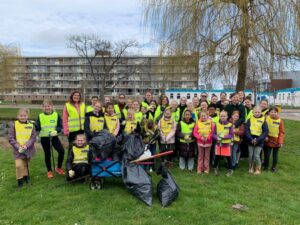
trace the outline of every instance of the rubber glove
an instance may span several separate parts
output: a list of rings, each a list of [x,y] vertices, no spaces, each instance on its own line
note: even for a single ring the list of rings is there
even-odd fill
[[[69,170],[68,173],[69,177],[72,178],[75,176],[75,172],[73,170]]]

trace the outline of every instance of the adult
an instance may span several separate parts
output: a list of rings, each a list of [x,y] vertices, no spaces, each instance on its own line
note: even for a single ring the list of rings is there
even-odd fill
[[[92,96],[91,99],[91,105],[87,106],[86,110],[87,114],[88,112],[92,112],[94,110],[94,106],[97,101],[99,101],[99,97],[97,96]]]
[[[245,110],[245,122],[247,122],[253,114],[253,110],[252,112],[254,105],[253,106],[252,102],[251,98],[247,97],[246,98],[244,102]]]
[[[202,102],[206,102],[208,106],[210,103],[210,102],[211,101],[207,100],[208,96],[208,93],[204,92],[201,93],[200,104]]]
[[[122,117],[123,111],[124,107],[125,109],[126,103],[125,96],[124,94],[120,94],[118,97],[118,101],[117,104],[114,105],[114,109],[115,113],[120,120],[123,116],[124,118],[124,114]]]
[[[243,103],[246,97],[244,91],[238,91],[239,99],[240,103]]]
[[[161,96],[160,104],[157,107],[155,113],[155,115],[154,119],[157,124],[158,122],[161,118],[165,110],[169,105],[169,100],[167,96],[166,95],[162,95],[164,96]]]
[[[240,104],[239,100],[239,96],[238,93],[233,93],[231,97],[231,102],[227,105],[225,106],[225,110],[228,114],[228,118],[231,118],[233,111],[239,111],[240,118],[239,119],[236,123],[236,126],[240,126],[245,120],[245,108],[243,104]]]
[[[214,94],[212,94],[211,99],[211,104],[214,104],[216,107],[216,105],[218,101],[218,97]]]
[[[201,111],[200,100],[196,95],[192,100],[194,110],[197,116]]]
[[[217,112],[219,112],[223,111],[226,105],[227,97],[227,93],[225,92],[221,92],[220,95],[220,99],[216,104]]]
[[[146,90],[145,97],[145,98],[143,102],[141,102],[141,106],[145,107],[148,111],[149,110],[151,101],[153,100],[153,98],[152,94],[150,90],[148,90],[147,92]]]
[[[71,94],[67,103],[65,103],[63,111],[63,129],[64,135],[68,136],[69,144],[69,150],[71,149],[73,141],[75,140],[76,135],[85,133],[84,132],[85,110],[86,112],[85,104],[82,100],[81,93],[78,91],[73,91]]]
[[[259,106],[260,106],[262,111],[262,115],[266,117],[269,113],[269,103],[267,99],[263,99],[262,101],[261,99]]]
[[[111,100],[109,96],[105,96],[104,99],[104,108],[106,108],[107,104],[112,102],[111,101]]]
[[[179,109],[180,116],[179,121],[181,121],[181,119],[185,110],[187,107],[187,98],[185,97],[181,97],[180,99],[180,103],[178,107]]]
[[[154,120],[155,113],[157,106],[157,104],[156,100],[152,100],[150,103],[150,105],[149,109],[146,113],[146,119],[149,120],[155,121]]]

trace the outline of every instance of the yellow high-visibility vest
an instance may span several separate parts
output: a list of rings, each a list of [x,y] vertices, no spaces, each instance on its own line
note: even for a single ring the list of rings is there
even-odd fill
[[[143,118],[143,116],[142,112],[136,112],[135,115],[135,120],[139,122],[141,122]]]
[[[198,127],[198,133],[202,135],[201,136],[207,137],[211,132],[212,131],[211,129],[212,121],[210,120],[208,120],[204,122],[200,120],[199,119],[197,123]]]
[[[109,131],[109,133],[113,134],[117,127],[118,119],[116,115],[111,116],[107,115],[104,116],[107,127]]]
[[[191,136],[192,133],[194,128],[195,123],[194,122],[189,124],[185,123],[184,121],[180,121],[181,129],[181,133],[183,133],[185,137],[186,135]],[[193,141],[194,140],[187,141],[184,139],[180,139],[180,142],[185,143],[189,143]]]
[[[81,148],[74,146],[72,148],[74,156],[73,161],[74,164],[81,163],[88,163],[88,157],[89,145],[85,145],[84,147],[79,147]]]
[[[262,133],[262,127],[264,123],[265,119],[265,117],[255,118],[257,117],[252,116],[250,119],[250,131],[251,135],[260,136]]]
[[[58,113],[54,111],[53,113],[48,115],[48,114],[43,113],[39,114],[39,118],[40,122],[41,130],[39,134],[40,137],[49,137],[49,136],[51,132],[56,130],[58,119]]]
[[[273,119],[269,116],[267,116],[266,121],[268,125],[269,132],[268,136],[278,138],[279,134],[279,129],[281,120],[280,118],[278,119]]]
[[[29,140],[31,136],[33,129],[34,125],[31,123],[21,123],[17,120],[16,122],[15,120],[15,128],[16,136],[16,140],[20,146],[24,146]]]
[[[86,111],[86,113],[93,112],[94,111],[94,107],[92,105],[88,105],[90,106],[87,106]]]
[[[233,140],[237,142],[239,142],[241,139],[239,135],[234,134],[234,139]],[[240,128],[235,128],[234,130],[236,133],[239,129]]]
[[[89,117],[90,121],[90,129],[93,133],[93,131],[97,132],[103,130],[104,124],[104,117],[99,117],[91,116]]]
[[[68,122],[69,132],[73,132],[81,130],[85,129],[84,128],[85,108],[85,104],[83,103],[80,104],[80,114],[78,114],[77,108],[73,105],[71,103],[67,102],[66,104],[66,108],[69,116],[68,117]]]
[[[114,110],[117,117],[120,119],[122,114],[121,115],[121,111],[118,105],[119,104],[115,104],[114,106]]]
[[[126,121],[125,127],[124,130],[126,134],[130,134],[136,129],[137,125],[137,121]]]
[[[222,135],[224,137],[229,134],[230,130],[232,126],[232,124],[231,123],[225,124],[227,125],[221,124],[219,121],[216,125],[217,131],[217,136]],[[232,140],[230,139],[222,139],[222,141],[221,142],[225,144],[227,144],[231,143]]]
[[[160,120],[160,127],[161,131],[164,135],[165,137],[172,131],[175,124],[175,121],[171,119],[169,120],[165,120],[164,117]]]

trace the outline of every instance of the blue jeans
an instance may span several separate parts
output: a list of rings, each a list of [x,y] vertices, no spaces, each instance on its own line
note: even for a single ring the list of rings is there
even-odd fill
[[[239,144],[233,144],[231,147],[231,157],[232,167],[234,168],[236,166],[237,162],[237,153],[239,149]]]

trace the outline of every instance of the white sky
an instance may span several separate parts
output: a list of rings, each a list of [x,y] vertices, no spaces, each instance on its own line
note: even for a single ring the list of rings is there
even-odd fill
[[[142,0],[44,0],[10,0],[8,1],[2,0],[0,8],[0,44],[8,44],[19,45],[22,51],[22,55],[31,56],[62,55],[73,55],[77,54],[73,50],[66,47],[67,42],[66,37],[71,34],[94,33],[100,36],[104,39],[115,41],[125,39],[136,39],[142,47],[144,54],[156,54],[157,50],[150,43],[151,39],[149,33],[146,33],[142,23],[142,11],[141,4]]]

